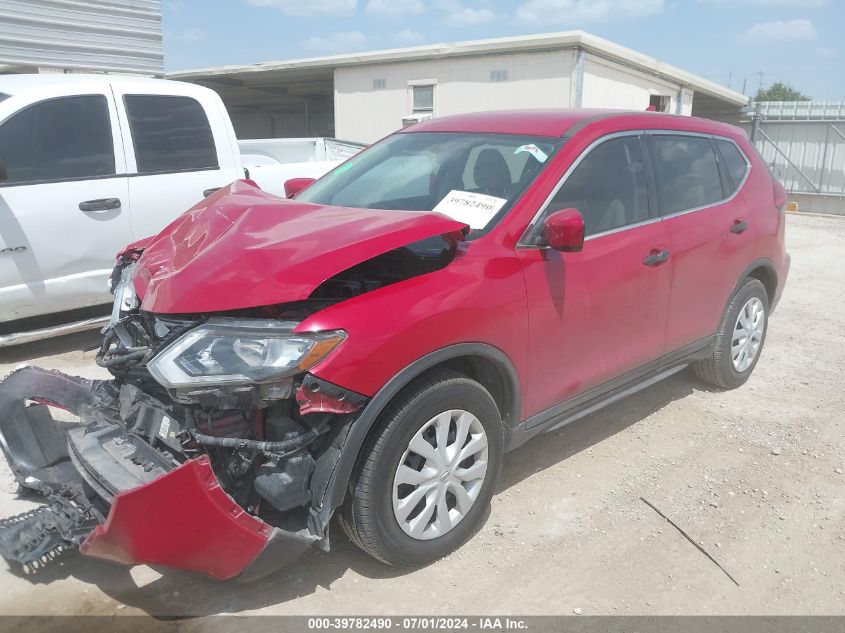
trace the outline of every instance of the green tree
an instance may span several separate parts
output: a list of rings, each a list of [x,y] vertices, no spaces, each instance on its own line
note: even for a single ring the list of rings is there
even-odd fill
[[[754,101],[811,101],[811,97],[802,93],[788,84],[783,82],[776,82],[766,89],[759,89],[754,97]]]

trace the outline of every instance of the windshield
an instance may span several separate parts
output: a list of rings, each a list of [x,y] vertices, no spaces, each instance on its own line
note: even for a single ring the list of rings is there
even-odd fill
[[[416,211],[436,211],[468,224],[474,237],[490,229],[510,208],[535,179],[550,158],[562,143],[562,139],[519,135],[457,132],[420,132],[395,134],[354,157],[309,187],[295,198],[300,201],[358,208]]]

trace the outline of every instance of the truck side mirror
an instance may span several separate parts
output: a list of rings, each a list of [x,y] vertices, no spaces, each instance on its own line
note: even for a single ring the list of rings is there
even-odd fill
[[[567,208],[553,213],[547,217],[544,223],[544,231],[546,243],[552,249],[563,252],[578,252],[582,250],[585,236],[585,227],[582,215],[575,208]]]
[[[285,194],[287,198],[291,198],[312,184],[317,179],[311,178],[293,178],[286,181],[285,180],[284,187]]]

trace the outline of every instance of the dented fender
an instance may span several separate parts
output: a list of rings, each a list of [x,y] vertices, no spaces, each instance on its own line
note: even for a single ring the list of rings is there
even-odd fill
[[[328,525],[334,512],[343,502],[346,495],[348,484],[358,457],[371,430],[376,424],[380,415],[395,397],[416,378],[435,367],[451,359],[466,357],[482,357],[496,367],[505,389],[510,395],[505,402],[506,408],[503,413],[505,445],[510,441],[512,425],[518,422],[521,409],[520,382],[514,362],[501,350],[485,343],[463,343],[445,347],[424,356],[406,366],[384,385],[360,410],[355,418],[349,425],[348,430],[338,451],[337,459],[326,484],[319,509],[319,516],[323,527]]]

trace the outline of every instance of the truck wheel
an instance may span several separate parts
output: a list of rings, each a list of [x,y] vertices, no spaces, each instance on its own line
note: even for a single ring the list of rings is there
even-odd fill
[[[766,337],[769,302],[766,291],[762,283],[756,279],[748,279],[733,296],[719,326],[713,351],[709,358],[693,363],[693,370],[700,379],[712,385],[725,389],[732,389],[740,386],[746,382],[757,364]]]
[[[340,520],[342,527],[352,541],[372,556],[390,565],[415,565],[431,562],[456,549],[476,530],[489,503],[500,475],[503,453],[503,431],[500,413],[490,393],[480,384],[458,373],[443,370],[423,378],[404,392],[384,411],[362,450],[351,478]]]

